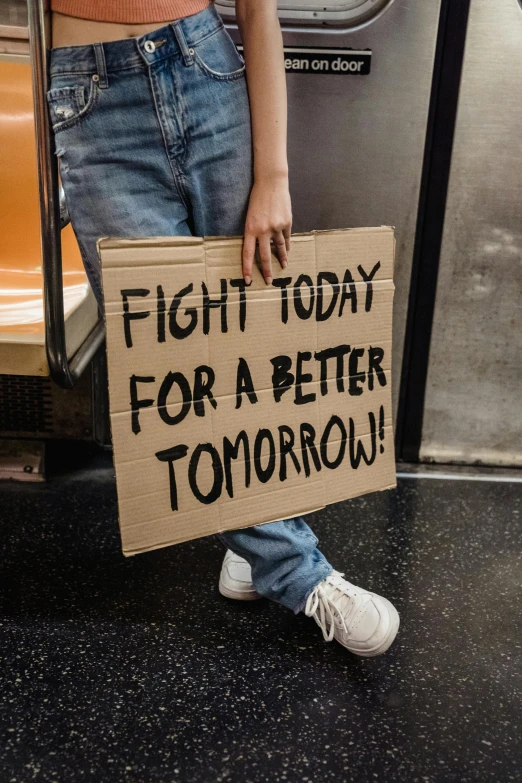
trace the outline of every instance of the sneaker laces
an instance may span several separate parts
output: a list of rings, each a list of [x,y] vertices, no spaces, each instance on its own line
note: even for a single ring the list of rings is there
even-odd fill
[[[343,629],[347,634],[348,630],[345,619],[345,614],[352,599],[358,595],[343,578],[345,574],[334,570],[331,574],[318,584],[308,596],[304,611],[306,616],[313,616],[322,631],[325,641],[332,641],[335,633],[335,616],[339,619]],[[333,596],[336,596],[336,601]]]

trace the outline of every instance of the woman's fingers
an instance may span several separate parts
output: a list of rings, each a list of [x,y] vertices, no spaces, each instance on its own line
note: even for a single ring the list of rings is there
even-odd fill
[[[279,260],[280,265],[283,269],[287,266],[288,262],[287,253],[287,245],[285,237],[282,231],[278,231],[274,233],[273,242],[276,254]]]
[[[256,233],[249,231],[245,232],[243,243],[242,257],[243,277],[248,286],[252,280],[252,271],[255,260],[256,245],[259,244],[259,258],[261,262],[261,270],[266,284],[271,284],[273,278],[272,267],[272,249],[279,261],[281,268],[286,268],[288,264],[288,254],[290,247],[290,227],[282,230],[274,230],[272,234],[266,233],[260,234],[256,237]]]
[[[243,277],[247,285],[250,285],[252,278],[252,270],[256,246],[256,238],[254,234],[249,233],[245,233],[243,244],[242,255]]]
[[[258,237],[259,247],[259,252],[263,277],[267,285],[271,284],[273,278],[272,275],[272,259],[270,237],[268,234],[264,234]]]
[[[290,250],[290,244],[291,228],[289,227],[284,229],[283,230],[283,234],[285,241],[286,248],[287,254]]]

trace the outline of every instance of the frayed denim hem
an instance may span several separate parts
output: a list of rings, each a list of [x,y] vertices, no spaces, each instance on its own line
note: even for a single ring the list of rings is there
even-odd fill
[[[316,580],[314,584],[306,593],[304,600],[293,610],[294,614],[297,614],[305,610],[307,600],[309,596],[313,591],[317,585],[333,572],[334,568],[330,563],[325,563],[324,568],[324,572],[320,578]]]

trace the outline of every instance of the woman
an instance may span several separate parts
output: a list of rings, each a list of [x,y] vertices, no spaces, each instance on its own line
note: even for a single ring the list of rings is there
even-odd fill
[[[95,244],[99,236],[243,235],[243,275],[248,285],[257,248],[266,285],[270,285],[273,277],[271,246],[281,267],[287,266],[290,247],[291,215],[286,150],[286,96],[282,41],[275,0],[236,0],[236,14],[245,52],[242,59],[210,0],[52,0],[53,15],[50,89],[47,96],[62,181],[71,221],[93,289],[102,307],[99,261]],[[366,656],[382,654],[394,640],[399,624],[398,612],[387,600],[344,580],[317,548],[317,538],[302,517],[218,534],[227,549],[219,583],[221,593],[241,601],[264,596],[315,618],[326,640],[336,639],[351,651]]]

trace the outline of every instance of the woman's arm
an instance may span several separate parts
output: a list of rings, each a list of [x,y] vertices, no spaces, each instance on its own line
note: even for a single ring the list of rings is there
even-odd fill
[[[251,192],[245,226],[243,253],[243,275],[246,282],[250,282],[257,240],[264,278],[267,285],[272,282],[272,257],[270,244],[272,240],[282,268],[287,265],[292,218],[288,181],[287,142],[287,108],[286,85],[282,36],[278,18],[276,0],[236,0],[236,14],[243,45],[251,114],[254,156],[254,184]]]

